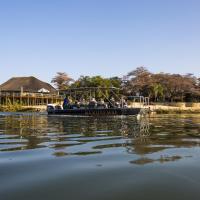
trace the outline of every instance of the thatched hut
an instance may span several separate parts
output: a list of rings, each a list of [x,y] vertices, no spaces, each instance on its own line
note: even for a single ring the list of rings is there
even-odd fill
[[[16,92],[21,92],[21,90],[24,92],[34,93],[38,93],[39,92],[43,89],[44,90],[48,93],[55,93],[57,92],[55,88],[48,83],[42,81],[32,76],[28,77],[14,77],[10,79],[1,85],[0,86],[1,91]]]

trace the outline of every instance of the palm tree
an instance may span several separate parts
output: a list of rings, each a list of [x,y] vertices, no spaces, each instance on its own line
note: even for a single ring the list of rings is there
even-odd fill
[[[162,85],[158,83],[156,83],[155,85],[154,83],[152,90],[153,88],[154,97],[154,101],[157,101],[159,96],[162,97],[163,97],[164,93],[164,89]]]

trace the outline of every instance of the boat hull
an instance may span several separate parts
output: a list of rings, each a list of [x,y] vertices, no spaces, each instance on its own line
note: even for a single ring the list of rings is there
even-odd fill
[[[142,108],[99,108],[83,109],[79,108],[81,109],[74,109],[56,110],[48,111],[48,114],[51,115],[78,115],[89,116],[93,116],[97,115],[100,116],[117,115],[136,115],[140,113],[141,109]]]

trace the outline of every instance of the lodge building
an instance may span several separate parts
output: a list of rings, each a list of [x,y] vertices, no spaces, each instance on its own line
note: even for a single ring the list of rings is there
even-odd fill
[[[0,85],[0,105],[6,105],[10,104],[19,103],[24,106],[29,106],[46,105],[50,103],[61,103],[63,100],[63,96],[59,95],[59,93],[53,86],[48,83],[42,81],[32,76],[28,77],[14,77],[10,79],[4,83]]]

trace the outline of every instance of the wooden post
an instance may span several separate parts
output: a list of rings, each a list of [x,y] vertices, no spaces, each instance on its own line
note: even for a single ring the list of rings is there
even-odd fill
[[[28,107],[30,105],[29,98],[29,92],[28,95]]]
[[[14,91],[12,96],[13,98],[12,103],[14,106]]]
[[[6,103],[5,101],[7,107],[7,91],[6,93]]]
[[[2,103],[1,97],[2,99],[1,94],[1,87],[0,89],[0,106]]]
[[[22,104],[22,97],[23,91],[23,87],[21,87],[20,96],[20,104]]]

